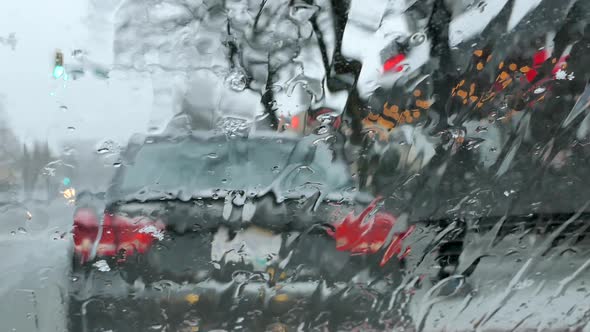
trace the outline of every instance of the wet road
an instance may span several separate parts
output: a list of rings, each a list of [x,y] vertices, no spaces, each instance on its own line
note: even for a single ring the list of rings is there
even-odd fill
[[[3,209],[0,215],[0,251],[4,254],[0,262],[0,317],[1,331],[65,331],[66,325],[65,297],[69,266],[68,251],[70,245],[68,231],[71,224],[72,207],[67,205],[61,200],[55,200],[52,204],[39,203],[27,204],[28,206],[15,206]],[[26,211],[30,212],[30,218]]]
[[[590,301],[587,292],[587,280],[590,280],[589,260],[587,256],[578,255],[574,257],[544,257],[538,260],[531,260],[512,257],[489,257],[482,260],[472,276],[468,279],[464,289],[448,296],[441,296],[435,292],[416,296],[412,302],[412,317],[415,322],[423,322],[426,331],[530,331],[590,331],[588,320]]]

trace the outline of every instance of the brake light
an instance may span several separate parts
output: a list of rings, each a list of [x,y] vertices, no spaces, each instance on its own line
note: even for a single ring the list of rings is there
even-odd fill
[[[89,260],[95,242],[98,234],[98,226],[99,224],[98,219],[94,211],[88,208],[78,208],[74,216],[74,225],[73,229],[74,249],[76,254],[80,259],[82,263]]]
[[[544,50],[537,51],[533,56],[533,66],[534,68],[538,68],[542,66],[545,61],[549,59],[550,55],[550,54],[547,50],[543,49]]]
[[[342,251],[348,251],[352,254],[358,255],[367,254],[374,254],[380,251],[384,246],[390,231],[395,224],[396,218],[390,214],[383,212],[376,212],[371,217],[370,213],[374,210],[379,199],[376,199],[365,209],[357,216],[351,213],[346,216],[343,221],[334,225],[335,230],[329,230],[328,234],[332,236],[336,241],[336,249]],[[402,241],[410,235],[414,231],[414,226],[402,232],[395,233],[385,252],[380,264],[383,267],[395,254],[401,259],[410,252],[408,247],[401,256]]]
[[[132,219],[117,215],[113,215],[113,223],[117,232],[118,239],[117,246],[117,251],[119,252],[123,250],[126,256],[132,255],[136,253],[142,254],[148,251],[155,241],[163,238],[164,225],[160,222],[156,222],[144,217],[137,217]]]
[[[386,72],[392,71],[399,72],[403,71],[404,66],[400,64],[406,59],[405,55],[400,53],[392,57],[385,61],[383,65],[383,71]]]
[[[291,128],[295,129],[299,129],[300,120],[298,116],[293,116],[291,119]]]
[[[103,221],[102,230],[99,241],[97,244],[96,255],[100,257],[104,257],[115,256],[117,253],[117,245],[116,230],[113,225],[111,220],[110,215],[105,214]]]
[[[73,233],[75,248],[75,253],[79,258],[82,264],[94,258],[94,256],[101,257],[113,257],[123,252],[123,259],[132,255],[145,253],[149,250],[156,240],[161,240],[163,237],[164,223],[143,217],[129,218],[114,214],[105,214],[101,227],[97,215],[92,209],[86,208],[80,208],[75,212]]]

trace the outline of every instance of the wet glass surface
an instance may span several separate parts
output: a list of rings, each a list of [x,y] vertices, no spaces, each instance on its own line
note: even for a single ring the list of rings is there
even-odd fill
[[[590,55],[590,2],[582,0],[453,0],[295,0],[60,0],[45,4],[26,0],[0,2],[0,56],[4,78],[0,83],[0,247],[5,254],[0,263],[0,331],[590,331],[589,265],[590,187]]]

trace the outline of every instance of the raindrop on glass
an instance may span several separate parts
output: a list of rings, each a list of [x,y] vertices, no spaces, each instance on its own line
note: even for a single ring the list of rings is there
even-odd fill
[[[540,87],[536,88],[533,92],[536,94],[540,94],[544,92],[545,92],[545,88],[543,87]]]
[[[233,69],[235,70],[230,71],[226,78],[226,83],[232,90],[237,91],[242,91],[246,88],[247,84],[247,79],[246,74],[242,71],[237,69]]]
[[[483,133],[488,131],[487,127],[483,126],[478,126],[475,130],[476,133]]]
[[[484,12],[487,5],[488,4],[484,1],[482,1],[478,3],[477,7],[480,11],[481,12],[483,13]]]
[[[410,38],[410,44],[414,46],[420,45],[421,44],[426,40],[426,36],[424,33],[420,32],[413,34]]]
[[[317,128],[316,132],[318,135],[322,135],[327,133],[329,130],[327,126],[321,126]]]

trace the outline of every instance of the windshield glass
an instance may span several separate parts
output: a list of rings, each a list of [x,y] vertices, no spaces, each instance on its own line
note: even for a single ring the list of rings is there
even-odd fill
[[[0,0],[0,205],[0,250],[0,331],[142,332],[208,331],[589,331],[590,323],[590,0],[195,0]]]

